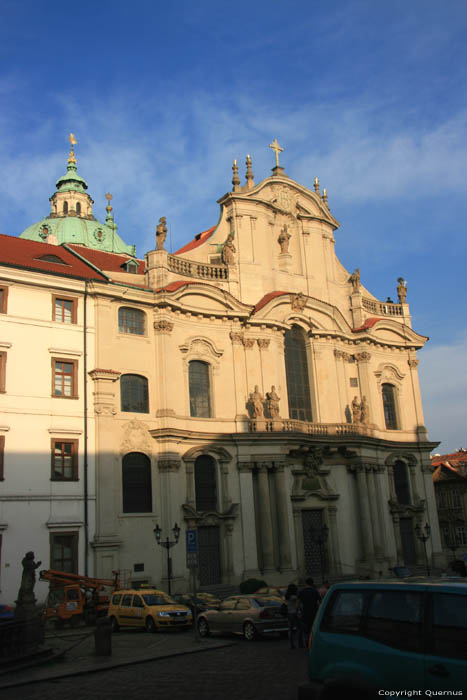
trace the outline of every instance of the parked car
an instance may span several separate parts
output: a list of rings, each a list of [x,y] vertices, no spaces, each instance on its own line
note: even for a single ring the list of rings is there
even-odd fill
[[[266,635],[276,633],[287,633],[288,623],[281,610],[283,602],[280,598],[264,597],[255,594],[251,595],[239,595],[226,598],[217,609],[207,610],[199,615],[197,624],[200,636],[205,637],[214,632],[241,634],[249,641],[253,640],[259,635]]]
[[[416,695],[415,691],[431,690],[434,694],[440,690],[467,691],[467,584],[429,579],[408,579],[382,582],[348,582],[332,586],[320,607],[312,628],[308,666],[309,683],[298,688],[298,700],[335,700],[350,696],[352,690],[360,700],[372,699],[409,689]]]
[[[266,586],[268,587],[263,587],[259,589],[255,592],[256,595],[269,596],[279,597],[285,599],[285,594],[287,590],[287,586]]]
[[[0,604],[0,622],[3,622],[13,620],[15,615],[14,614],[14,609],[9,606],[5,604]]]
[[[187,606],[176,602],[164,592],[156,589],[148,589],[119,590],[113,593],[107,614],[111,621],[112,631],[117,632],[120,627],[143,627],[149,632],[155,632],[161,629],[189,627],[192,623],[192,612]]]

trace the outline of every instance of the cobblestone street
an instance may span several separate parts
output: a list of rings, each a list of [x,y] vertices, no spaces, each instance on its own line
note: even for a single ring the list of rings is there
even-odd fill
[[[1,693],[2,700],[17,700],[23,696],[31,700],[104,700],[108,698],[115,700],[151,700],[158,698],[172,700],[279,700],[295,700],[297,685],[306,681],[306,651],[301,649],[289,650],[287,640],[261,639],[252,643],[240,639],[231,646],[192,654],[187,654],[84,675],[44,681],[16,688],[4,689]]]

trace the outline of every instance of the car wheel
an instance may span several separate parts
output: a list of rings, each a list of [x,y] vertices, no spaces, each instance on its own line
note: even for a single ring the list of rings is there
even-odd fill
[[[152,617],[147,617],[145,621],[145,630],[150,633],[154,633],[157,631],[157,627]]]
[[[210,635],[210,631],[208,622],[205,618],[201,618],[199,619],[198,620],[198,631],[201,637],[206,637]]]
[[[243,634],[245,639],[249,641],[253,641],[257,636],[257,631],[254,625],[250,622],[246,622],[244,625],[243,630]]]
[[[119,631],[119,625],[116,618],[113,615],[111,618],[111,629],[112,633],[115,633]]]

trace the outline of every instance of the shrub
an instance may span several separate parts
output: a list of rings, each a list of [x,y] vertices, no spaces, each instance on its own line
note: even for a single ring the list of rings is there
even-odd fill
[[[240,583],[239,588],[241,594],[251,594],[256,592],[260,588],[268,586],[265,581],[253,578],[250,578]]]

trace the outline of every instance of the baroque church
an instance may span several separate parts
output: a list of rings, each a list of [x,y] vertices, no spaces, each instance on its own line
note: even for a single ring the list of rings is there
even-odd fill
[[[350,273],[335,254],[335,233],[339,226],[316,177],[312,190],[290,178],[279,161],[280,145],[274,139],[275,164],[270,175],[256,184],[249,155],[243,185],[234,160],[232,186],[219,200],[219,221],[171,255],[166,248],[167,223],[163,216],[157,225],[154,247],[141,258],[119,235],[108,193],[105,224],[96,220],[86,182],[78,173],[73,138],[65,175],[58,179],[48,215],[16,237],[0,235],[0,343],[1,465],[0,480],[1,591],[6,603],[17,594],[19,560],[30,549],[42,566],[108,578],[115,569],[126,573],[125,583],[154,585],[184,592],[190,584],[184,532],[197,530],[196,586],[203,588],[234,584],[253,576],[278,585],[310,576],[330,579],[387,576],[391,567],[424,565],[425,549],[433,567],[443,563],[429,452],[438,444],[429,441],[423,420],[416,354],[428,338],[413,330],[405,281],[398,278],[398,302],[378,300],[365,286],[358,269]],[[171,571],[167,566],[167,553],[153,538],[156,525],[170,541],[174,526],[181,528],[180,542],[171,549]],[[427,543],[416,537],[416,526],[432,528]]]

